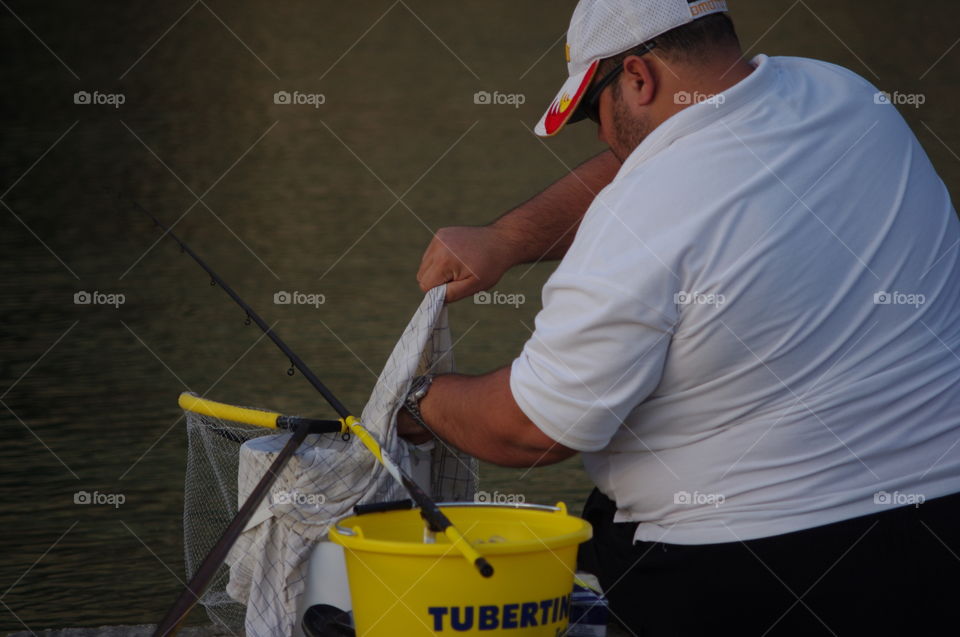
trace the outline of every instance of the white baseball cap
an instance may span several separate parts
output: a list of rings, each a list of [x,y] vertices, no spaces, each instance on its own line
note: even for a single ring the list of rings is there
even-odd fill
[[[536,134],[543,137],[553,136],[559,132],[577,109],[595,74],[600,61],[641,45],[668,31],[710,14],[728,11],[725,0],[580,0],[573,14],[567,36],[566,54],[569,77],[535,128]]]

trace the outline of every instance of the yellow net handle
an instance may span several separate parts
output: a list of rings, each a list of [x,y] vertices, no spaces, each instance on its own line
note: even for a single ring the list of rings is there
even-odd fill
[[[313,425],[316,433],[338,431],[333,425],[335,421],[315,420],[283,415],[276,412],[240,407],[203,398],[192,392],[184,392],[180,394],[178,402],[180,407],[185,410],[217,419],[273,429],[293,429],[302,424]],[[342,419],[339,424],[339,433],[347,433],[349,429]]]

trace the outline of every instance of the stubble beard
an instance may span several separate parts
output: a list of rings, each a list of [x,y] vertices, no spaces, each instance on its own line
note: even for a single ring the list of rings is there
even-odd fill
[[[645,117],[638,118],[631,115],[622,98],[619,86],[615,85],[613,90],[614,106],[612,122],[612,141],[610,148],[616,158],[622,163],[649,135],[652,131],[649,120]]]

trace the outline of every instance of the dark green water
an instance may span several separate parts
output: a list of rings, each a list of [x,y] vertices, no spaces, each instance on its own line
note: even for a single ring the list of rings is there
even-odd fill
[[[131,205],[134,199],[169,223],[183,216],[176,230],[260,311],[354,411],[359,411],[387,355],[421,298],[413,277],[432,228],[485,222],[601,148],[588,124],[544,144],[529,131],[563,78],[562,39],[574,2],[438,1],[233,3],[10,2],[0,6],[0,146],[0,428],[0,630],[156,621],[176,593],[182,573],[181,522],[185,436],[175,397],[186,387],[225,400],[329,417],[314,389],[298,376],[286,376],[287,362],[171,242],[154,245],[159,235]],[[796,3],[733,1],[734,16],[750,51],[817,57],[849,66],[886,90],[925,94],[923,107],[903,109],[953,192],[960,186],[960,127],[955,119],[960,9],[942,0],[905,14],[903,3]],[[496,289],[527,296],[520,309],[460,303],[451,309],[460,370],[479,373],[510,362],[530,332],[549,264],[511,273]],[[484,467],[484,490],[521,494],[533,502],[565,500],[576,510],[590,487],[577,460],[530,472]],[[271,303],[278,289],[324,294],[327,302],[320,309]],[[120,308],[73,304],[81,290],[126,295]],[[524,94],[522,107],[475,105],[475,91]],[[74,505],[75,492],[124,494],[121,507]],[[325,95],[322,106],[274,104],[275,91]],[[73,103],[76,91],[125,96],[122,106]]]

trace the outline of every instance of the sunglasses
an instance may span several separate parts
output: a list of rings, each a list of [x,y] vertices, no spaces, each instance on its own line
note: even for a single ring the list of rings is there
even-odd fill
[[[599,106],[601,94],[618,76],[623,70],[624,66],[621,62],[596,83],[585,95],[578,110],[574,115],[575,119],[571,117],[571,122],[579,121],[586,118],[598,124],[600,123]],[[642,45],[635,50],[630,52],[629,55],[641,56],[656,48],[656,42],[649,42]]]

